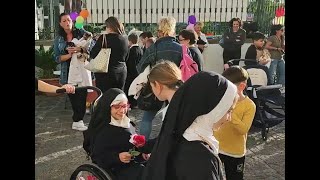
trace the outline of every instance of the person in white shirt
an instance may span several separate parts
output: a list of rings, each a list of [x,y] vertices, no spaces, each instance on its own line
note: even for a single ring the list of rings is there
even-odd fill
[[[201,52],[202,53],[205,47],[208,43],[207,38],[206,40],[206,35],[200,31],[203,29],[204,25],[205,24],[201,22],[197,22],[194,27],[194,29],[198,36],[198,40],[197,43],[198,47]]]

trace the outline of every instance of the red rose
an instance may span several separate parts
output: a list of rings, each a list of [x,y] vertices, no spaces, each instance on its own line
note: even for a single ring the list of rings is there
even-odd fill
[[[146,142],[145,137],[146,136],[140,135],[133,135],[133,136],[132,140],[133,138],[133,144],[137,147],[139,148],[140,147],[144,146]]]

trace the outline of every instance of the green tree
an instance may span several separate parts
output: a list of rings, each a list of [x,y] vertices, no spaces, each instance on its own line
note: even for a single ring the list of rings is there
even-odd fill
[[[269,34],[270,28],[271,24],[272,26],[272,21],[275,17],[275,12],[278,7],[283,6],[285,5],[279,2],[279,0],[249,0],[249,3],[247,11],[249,13],[253,13],[254,15],[254,21],[257,22],[258,26],[258,30],[263,33],[268,34]]]

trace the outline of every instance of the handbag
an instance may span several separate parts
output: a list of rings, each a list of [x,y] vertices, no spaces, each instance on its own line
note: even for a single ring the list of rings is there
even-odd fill
[[[156,111],[160,110],[163,105],[164,102],[163,101],[159,101],[156,96],[155,96],[153,92],[149,81],[146,83],[145,83],[141,90],[139,97],[137,99],[137,105],[139,109],[147,111]]]
[[[137,105],[139,109],[147,111],[159,111],[163,105],[164,101],[160,101],[154,94],[151,87],[149,80],[147,83],[144,83],[139,95],[137,99]],[[157,60],[157,53],[156,42],[155,45],[155,57],[154,62],[158,61]],[[149,64],[151,70],[152,64],[152,63]],[[149,68],[147,66],[147,68],[145,70]]]
[[[105,34],[103,34],[103,38],[102,42],[101,49],[97,56],[88,63],[85,67],[88,70],[95,73],[98,72],[106,73],[108,72],[109,60],[110,60],[111,48],[107,48],[107,43],[106,39]],[[105,44],[105,47],[102,46]]]

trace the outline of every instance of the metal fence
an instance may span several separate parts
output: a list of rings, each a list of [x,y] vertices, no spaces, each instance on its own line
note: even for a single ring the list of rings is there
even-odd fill
[[[39,39],[49,39],[53,37],[58,26],[57,16],[64,11],[66,12],[79,11],[83,8],[89,9],[90,14],[85,23],[88,30],[92,32],[100,32],[105,19],[110,16],[114,16],[124,23],[127,32],[134,28],[144,31],[152,31],[154,34],[157,28],[157,23],[160,18],[164,16],[173,16],[177,21],[177,25],[176,29],[177,33],[186,27],[189,15],[195,15],[197,21],[205,22],[203,32],[215,35],[220,35],[224,32],[228,25],[228,21],[234,17],[238,17],[244,21],[252,21],[257,23],[258,30],[268,35],[272,23],[276,24],[279,23],[284,24],[284,18],[276,17],[278,8],[284,7],[284,0],[82,0],[37,0],[41,5],[39,16],[46,17],[43,23],[49,25],[42,25],[44,28],[39,31]]]

